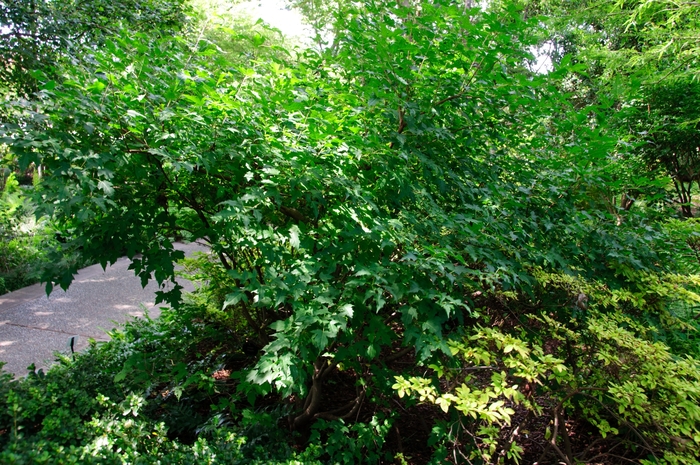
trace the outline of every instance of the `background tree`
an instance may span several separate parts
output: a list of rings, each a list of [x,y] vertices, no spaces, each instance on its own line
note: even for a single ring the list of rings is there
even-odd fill
[[[140,1],[132,0],[114,1],[92,0],[75,0],[56,2],[44,0],[5,0],[0,5],[0,51],[2,58],[0,65],[0,85],[27,94],[37,91],[34,72],[51,73],[57,59],[62,56],[79,59],[85,47],[100,45],[105,38],[115,33],[120,27],[127,26],[133,31],[157,31],[164,34],[181,28],[186,14],[185,2],[180,0],[170,1],[154,0]]]
[[[527,2],[527,10],[531,15],[540,12],[548,15],[550,28],[543,40],[550,44],[551,60],[558,61],[567,54],[582,67],[563,81],[563,88],[579,106],[594,103],[602,105],[598,118],[605,115],[610,127],[622,142],[611,168],[618,172],[619,189],[608,194],[608,203],[624,210],[630,208],[636,198],[644,198],[653,204],[659,197],[660,175],[666,174],[674,181],[667,197],[677,196],[676,201],[684,215],[690,215],[691,184],[686,173],[690,159],[684,155],[683,168],[679,170],[669,159],[667,163],[657,163],[658,156],[649,156],[655,150],[666,151],[653,142],[656,136],[646,137],[656,128],[650,112],[660,121],[674,120],[676,143],[692,145],[694,115],[686,110],[672,111],[668,105],[660,104],[659,96],[689,86],[689,96],[693,95],[692,84],[698,73],[698,12],[689,4],[657,0],[642,2],[580,2],[575,5],[565,2]],[[682,121],[678,118],[686,113],[689,119]],[[683,142],[679,139],[683,133],[689,139]],[[648,109],[644,117],[642,108]]]
[[[644,141],[639,144],[638,151],[650,167],[660,167],[672,177],[684,216],[693,217],[692,202],[692,185],[700,179],[700,116],[697,103],[700,99],[700,88],[696,81],[675,77],[644,87],[641,92],[642,96],[630,108],[625,120],[629,126]]]

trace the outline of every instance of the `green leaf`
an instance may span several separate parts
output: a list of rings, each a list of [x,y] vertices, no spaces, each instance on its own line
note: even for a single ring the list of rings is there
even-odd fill
[[[299,240],[300,231],[297,225],[293,225],[290,229],[290,243],[291,247],[295,249],[299,249],[300,245],[300,238]]]
[[[114,190],[111,183],[110,182],[105,180],[102,180],[98,182],[98,188],[102,190],[106,195],[112,195],[114,192]]]

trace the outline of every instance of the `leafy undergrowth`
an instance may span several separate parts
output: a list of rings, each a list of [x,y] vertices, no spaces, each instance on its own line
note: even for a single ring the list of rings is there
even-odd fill
[[[186,306],[177,312],[165,310],[162,318],[155,320],[137,320],[111,332],[112,341],[93,345],[73,359],[63,356],[45,373],[31,371],[25,379],[17,380],[4,373],[0,379],[0,463],[232,463],[314,463],[319,453],[315,447],[308,447],[302,454],[294,451],[293,435],[277,424],[284,411],[273,398],[263,399],[254,407],[235,394],[235,384],[227,377],[232,371],[251,363],[255,359],[240,352],[239,342],[224,322],[213,322],[198,307]]]
[[[47,217],[34,218],[36,207],[27,194],[38,187],[21,186],[16,178],[15,173],[10,173],[0,191],[0,295],[40,282],[44,272],[52,268],[67,266],[77,270],[90,264],[81,255],[79,251],[67,244],[67,239],[55,230]]]
[[[498,463],[693,463],[700,439],[700,367],[697,361],[697,328],[681,327],[665,332],[605,310],[605,304],[626,299],[630,312],[637,295],[627,295],[568,277],[540,274],[540,295],[525,297],[504,293],[475,295],[482,317],[450,329],[449,353],[426,365],[417,361],[414,352],[390,347],[378,356],[382,364],[337,365],[325,379],[313,422],[295,428],[294,421],[303,407],[300,397],[250,391],[244,379],[265,351],[246,334],[245,324],[219,306],[213,288],[221,283],[214,278],[177,310],[164,309],[162,318],[133,321],[110,333],[112,341],[93,345],[73,359],[61,355],[47,373],[33,371],[19,381],[4,373],[0,379],[0,464],[46,463]],[[574,286],[598,301],[562,323],[558,316],[572,311],[573,303],[563,299]],[[657,298],[667,286],[679,285],[671,279],[657,283]],[[673,326],[671,313],[657,328]],[[397,323],[393,329],[399,333],[405,330]]]

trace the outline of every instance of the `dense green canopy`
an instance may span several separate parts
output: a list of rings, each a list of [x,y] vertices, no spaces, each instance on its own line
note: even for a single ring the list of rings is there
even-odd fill
[[[430,449],[433,459],[493,463],[506,460],[609,461],[618,456],[646,463],[683,463],[700,447],[700,372],[697,341],[698,261],[686,259],[695,230],[663,204],[668,183],[655,169],[659,161],[679,183],[688,172],[695,181],[696,93],[691,71],[670,68],[659,48],[666,37],[675,42],[697,24],[694,10],[668,10],[662,19],[645,4],[621,8],[614,17],[600,5],[563,14],[560,6],[496,2],[483,9],[448,1],[341,3],[331,22],[332,42],[320,51],[285,51],[263,33],[243,36],[251,44],[236,50],[225,30],[205,22],[178,29],[182,5],[156,2],[107,10],[94,21],[118,21],[96,43],[78,38],[93,21],[55,19],[56,30],[36,29],[37,44],[59,57],[48,66],[14,60],[3,75],[6,82],[24,85],[13,73],[32,69],[38,90],[27,99],[5,98],[2,138],[21,167],[41,166],[45,174],[34,192],[39,212],[49,216],[68,242],[64,246],[104,265],[127,254],[141,280],[174,281],[175,238],[205,241],[213,253],[194,267],[209,284],[200,291],[219,317],[236,322],[234,339],[247,342],[256,359],[231,373],[237,400],[288,402],[288,427],[298,431],[332,422],[400,423],[401,413],[388,414],[396,404],[410,408],[417,402],[433,404]],[[119,364],[113,381],[132,392],[187,392],[215,366],[174,363],[144,371],[141,364],[156,353],[138,351]],[[542,75],[530,69],[537,45],[566,36],[565,46],[556,41],[553,71]],[[49,285],[68,286],[76,270],[57,263],[43,275]],[[329,382],[349,376],[353,395],[341,403],[329,401]],[[186,315],[192,314],[177,287],[158,296]],[[672,51],[694,67],[697,48],[687,44]],[[10,15],[25,11],[15,6],[3,9],[14,34],[26,28]],[[352,460],[379,460],[368,441]],[[38,38],[44,33],[73,42],[70,48]],[[652,84],[649,69],[674,75]],[[525,431],[538,429],[541,442],[530,441]],[[639,59],[619,64],[622,51]],[[631,92],[632,82],[645,82],[641,93]],[[672,32],[666,36],[655,25],[660,21]],[[684,160],[673,173],[673,156]],[[384,413],[367,416],[369,405]],[[24,44],[8,44],[21,55]],[[400,449],[380,452],[391,459]],[[670,98],[671,89],[686,100]]]

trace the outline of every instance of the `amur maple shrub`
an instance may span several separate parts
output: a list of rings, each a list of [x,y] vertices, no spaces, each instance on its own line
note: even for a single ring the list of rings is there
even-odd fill
[[[676,275],[664,228],[639,209],[611,212],[590,198],[590,192],[614,184],[605,168],[608,152],[616,143],[590,115],[594,108],[574,108],[555,85],[568,72],[566,65],[545,76],[526,68],[539,24],[512,5],[482,12],[443,0],[407,6],[393,3],[352,4],[338,15],[334,46],[321,54],[300,52],[292,61],[274,53],[246,63],[218,53],[216,44],[185,37],[163,39],[144,34],[111,39],[85,63],[63,67],[59,80],[46,80],[34,100],[6,103],[15,120],[2,125],[3,140],[23,164],[42,164],[47,173],[39,191],[42,209],[76,237],[72,244],[94,260],[108,264],[126,252],[141,279],[172,280],[180,253],[171,246],[174,235],[208,243],[213,259],[199,265],[226,320],[231,322],[231,339],[246,345],[255,363],[226,369],[239,398],[285,406],[279,422],[319,443],[347,435],[358,440],[353,449],[327,448],[325,458],[337,463],[378,462],[411,455],[403,422],[425,408],[422,449],[413,449],[416,462],[455,462],[631,460],[676,463],[693,459],[700,437],[697,404],[698,363],[695,354],[681,354],[672,344],[697,330],[691,317],[698,277]],[[121,383],[138,373],[138,383],[153,375],[136,354],[114,378]],[[44,279],[67,287],[75,270],[56,267]],[[203,384],[221,375],[220,368],[196,375]],[[159,294],[178,308],[180,291]],[[186,366],[175,364],[173,374],[182,377]]]

